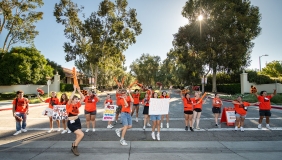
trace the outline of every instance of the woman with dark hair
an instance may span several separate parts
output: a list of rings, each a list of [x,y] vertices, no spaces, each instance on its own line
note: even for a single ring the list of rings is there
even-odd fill
[[[61,96],[59,104],[62,105],[66,105],[67,104],[69,100],[66,94],[67,93],[63,93]],[[62,122],[64,130],[60,133],[63,134],[68,132],[69,133],[71,133],[71,131],[69,130],[67,130],[67,120],[63,119]]]
[[[215,92],[215,96],[212,103],[213,108],[212,106],[212,111],[214,115],[215,121],[215,126],[218,126],[218,117],[220,117],[221,112],[222,100],[220,99],[218,94],[216,93]]]
[[[138,118],[139,106],[139,102],[140,94],[138,89],[135,89],[134,93],[132,94],[133,100],[134,98],[133,106],[131,114],[132,117],[136,109],[136,122],[138,122]]]
[[[184,107],[184,111],[185,123],[185,130],[188,131],[188,123],[189,121],[190,131],[194,131],[192,126],[193,112],[193,102],[191,98],[190,97],[189,93],[185,93],[184,97],[181,91],[180,94],[180,95],[182,99]]]
[[[157,140],[160,140],[160,125],[161,115],[150,115],[150,118],[152,122],[152,134],[151,134],[153,139],[155,140],[156,139],[155,136],[155,128],[157,128]],[[158,98],[158,93],[156,92],[154,92],[152,96],[152,98]]]
[[[151,94],[149,93],[147,93],[146,92],[145,97],[142,102],[142,103],[144,106],[143,112],[144,118],[144,123],[143,130],[147,129],[146,128],[146,123],[149,128],[151,126],[149,122],[149,117],[150,119],[149,112],[149,104],[151,96]]]
[[[96,105],[98,101],[99,103],[99,98],[95,92],[89,91],[88,90],[88,95],[86,96],[84,101],[85,103],[85,109],[84,111],[86,120],[86,124],[87,128],[85,132],[88,132],[90,127],[90,120],[92,124],[92,131],[95,132],[95,125],[96,121],[95,120],[97,111],[96,113]]]
[[[81,92],[79,87],[77,88],[74,84],[74,91],[73,91],[67,104],[66,103],[66,108],[68,115],[68,120],[67,125],[70,130],[76,134],[76,138],[74,142],[72,144],[71,151],[75,154],[73,155],[79,156],[79,152],[78,152],[77,148],[80,142],[84,136],[84,134],[81,130],[81,124],[80,120],[78,116],[79,112],[79,108],[81,107],[81,103],[83,102],[85,97],[84,96]],[[80,95],[80,99],[79,101],[78,96],[75,95],[76,91],[77,90]]]

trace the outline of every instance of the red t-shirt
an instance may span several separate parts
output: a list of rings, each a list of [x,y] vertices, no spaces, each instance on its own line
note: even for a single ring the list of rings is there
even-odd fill
[[[270,95],[268,96],[263,97],[265,96],[259,96],[257,97],[259,102],[260,102],[259,107],[260,110],[271,110],[271,104],[270,99],[273,97]]]
[[[213,107],[215,107],[219,108],[223,105],[221,103],[223,102],[218,98],[214,98],[213,101]]]
[[[161,95],[163,96],[160,96],[160,98],[171,98],[167,95],[165,96]]]
[[[197,108],[202,109],[202,105],[203,101],[201,99],[200,103],[199,101],[200,99],[191,98],[193,102],[194,105],[195,103],[194,108],[194,109]],[[199,102],[199,103],[198,105],[197,102]]]
[[[47,99],[46,98],[45,103],[49,103],[49,108],[53,109],[53,105],[58,105],[59,103],[59,99],[57,98],[52,97]],[[51,101],[52,101],[52,102],[51,103]]]
[[[105,102],[105,104],[108,104],[108,102],[111,106],[113,103],[112,99],[106,99]]]
[[[69,102],[67,101],[63,101],[58,103],[60,104],[58,105],[65,105]]]
[[[128,105],[126,108],[124,100],[122,98],[120,101],[122,107],[121,112],[126,112],[130,113],[131,111],[130,103],[131,101],[129,95],[128,97],[127,95],[126,100],[128,104]]]
[[[16,99],[18,99],[17,104],[17,106],[15,106],[15,112],[26,113],[26,112],[28,108],[28,104],[29,102],[27,98],[23,98],[19,99],[20,98],[15,98],[12,103],[14,105],[16,105]]]
[[[241,105],[238,104],[234,104],[235,110],[235,112],[243,116],[245,116],[247,112],[244,108],[245,107],[247,107],[251,105],[247,102],[243,102],[243,104]]]
[[[119,97],[123,94],[116,93],[116,104],[119,106],[121,106],[120,101],[121,98]]]
[[[132,97],[134,100],[133,104],[139,104],[140,93],[136,93],[138,94],[134,93],[133,92]]]
[[[74,104],[67,105],[69,104],[66,104],[66,108],[68,115],[70,114],[74,115],[78,115],[79,113],[79,108],[81,107],[81,103],[79,102],[75,104],[73,105]]]
[[[95,96],[91,98],[91,96],[86,96],[84,100],[85,104],[85,110],[89,112],[97,111],[96,110],[96,105],[98,101],[98,98]]]
[[[142,101],[144,106],[149,107],[149,104],[150,98],[144,98],[143,101]]]
[[[193,104],[192,106],[193,102],[191,98],[188,99],[184,97],[182,99],[184,107],[184,111],[193,111]]]

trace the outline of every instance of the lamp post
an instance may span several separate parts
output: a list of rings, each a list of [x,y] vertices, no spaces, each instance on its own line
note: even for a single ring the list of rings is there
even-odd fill
[[[268,54],[263,55],[259,56],[259,63],[260,73],[261,71],[261,57],[266,56],[268,56]]]

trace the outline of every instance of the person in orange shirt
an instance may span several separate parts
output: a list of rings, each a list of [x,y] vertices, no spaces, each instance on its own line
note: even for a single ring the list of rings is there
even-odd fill
[[[118,88],[116,92],[116,104],[118,107],[117,106],[116,110],[115,125],[117,123],[119,115],[121,112],[122,107],[120,101],[121,100],[122,101],[121,95],[122,95],[121,93],[121,89]]]
[[[73,91],[67,104],[66,105],[66,109],[68,116],[68,120],[67,125],[70,130],[76,134],[76,138],[74,142],[72,144],[71,150],[74,154],[74,155],[78,156],[80,155],[77,149],[80,142],[84,136],[84,134],[81,129],[81,124],[80,120],[78,116],[79,112],[79,108],[81,107],[81,103],[84,102],[85,97],[84,96],[81,92],[80,88],[78,86],[78,88],[74,85],[73,84],[74,91]],[[80,96],[80,101],[79,98],[75,94],[77,90]]]
[[[259,102],[260,102],[259,107],[259,117],[260,115],[258,122],[259,122],[258,129],[261,129],[262,127],[262,121],[265,116],[266,120],[266,128],[269,129],[270,129],[270,124],[269,126],[271,114],[271,103],[270,101],[272,97],[276,95],[276,90],[275,88],[273,94],[269,95],[268,96],[266,91],[261,91],[259,96],[257,93],[254,93],[256,96]]]
[[[188,123],[189,121],[190,131],[194,131],[192,126],[193,112],[193,102],[191,98],[190,97],[189,93],[185,93],[184,97],[181,91],[180,94],[180,95],[183,102],[184,108],[185,125],[185,130],[188,131]]]
[[[106,105],[112,105],[113,103],[112,99],[111,98],[110,94],[107,94],[106,98],[104,102],[104,106],[106,107]],[[110,129],[114,127],[113,125],[112,127],[111,121],[108,121],[108,126],[106,127]]]
[[[60,99],[59,105],[66,105],[69,100],[66,94],[67,93],[63,93],[60,98]],[[63,134],[68,132],[69,133],[71,133],[70,130],[67,130],[67,120],[63,119],[62,122],[64,130],[60,133]]]
[[[27,132],[26,127],[26,121],[29,110],[28,111],[28,106],[29,102],[28,99],[23,97],[24,93],[25,92],[21,91],[22,90],[16,92],[17,96],[18,97],[14,99],[12,103],[13,105],[12,111],[13,115],[13,117],[18,117],[22,119],[22,121],[17,120],[16,123],[16,132],[12,135],[17,135],[23,132]]]
[[[121,145],[127,145],[126,141],[124,139],[127,129],[133,128],[132,127],[132,121],[131,112],[131,108],[129,103],[134,102],[134,101],[130,93],[130,89],[129,87],[128,96],[126,90],[122,90],[121,92],[121,96],[119,97],[123,100],[120,100],[120,103],[122,107],[121,112],[121,118],[123,126],[122,128],[118,129],[115,130],[116,133],[118,137],[121,137],[120,142]],[[122,135],[120,135],[120,133],[122,130]]]
[[[252,103],[244,102],[243,103],[242,98],[243,97],[239,96],[236,98],[238,99],[231,102],[234,104],[235,110],[236,121],[235,122],[235,131],[239,130],[238,129],[239,121],[240,123],[240,127],[241,125],[240,129],[243,133],[244,132],[244,128],[243,127],[245,118],[246,118],[247,111],[247,107],[251,106],[252,105],[256,105],[256,103]]]
[[[218,94],[216,93],[214,98],[212,102],[212,111],[214,115],[215,121],[215,126],[218,126],[218,117],[220,117],[221,112],[222,100],[220,99]]]
[[[138,122],[138,115],[139,109],[139,105],[140,101],[139,103],[140,94],[138,89],[135,89],[134,93],[132,95],[133,99],[134,99],[132,112],[131,115],[132,117],[136,109],[136,122]]]
[[[87,128],[85,132],[88,132],[89,130],[90,124],[90,120],[92,124],[92,131],[95,132],[95,120],[97,111],[96,110],[97,107],[96,106],[97,102],[99,102],[99,98],[95,92],[94,91],[92,92],[93,91],[88,91],[88,96],[86,96],[84,101],[85,103],[85,109],[84,111],[86,120],[86,124]]]
[[[147,129],[146,128],[146,123],[149,128],[151,126],[149,122],[150,121],[149,118],[150,118],[149,113],[149,103],[151,96],[151,94],[147,92],[145,95],[145,97],[142,102],[142,103],[144,106],[143,112],[144,118],[144,123],[143,130]]]
[[[202,110],[202,104],[205,103],[205,100],[201,100],[200,93],[201,92],[195,92],[195,96],[196,97],[192,98],[193,104],[194,105],[193,108],[194,108],[193,113],[193,120],[192,125],[194,128],[194,124],[196,120],[196,129],[199,130],[200,130],[199,123]]]
[[[52,109],[53,109],[54,104],[55,105],[58,105],[59,104],[59,100],[56,95],[56,92],[52,91],[51,94],[51,98],[48,98],[45,100],[42,99],[38,93],[38,97],[42,102],[49,103],[49,108]],[[51,133],[53,130],[53,120],[51,115],[49,118],[49,120],[50,130],[46,132]],[[58,131],[59,133],[60,129],[60,121],[58,120],[56,120],[58,128],[57,132]]]
[[[169,114],[165,114],[167,115],[163,115],[161,117],[161,125],[160,125],[162,129],[163,127],[163,122],[164,116],[166,116],[167,125],[166,125],[168,129],[169,127]],[[162,91],[161,93],[162,93],[160,97],[161,98],[170,98],[169,95],[168,96],[166,91]],[[162,87],[161,85],[160,87],[160,91],[161,91]]]

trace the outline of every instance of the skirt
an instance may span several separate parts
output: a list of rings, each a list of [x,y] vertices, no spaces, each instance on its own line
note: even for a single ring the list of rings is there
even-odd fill
[[[81,123],[79,118],[77,118],[74,123],[70,123],[70,120],[68,120],[67,125],[69,129],[73,132],[74,132],[78,129],[81,129]]]

